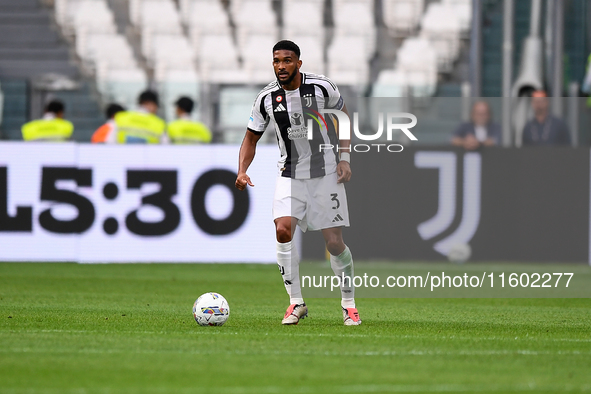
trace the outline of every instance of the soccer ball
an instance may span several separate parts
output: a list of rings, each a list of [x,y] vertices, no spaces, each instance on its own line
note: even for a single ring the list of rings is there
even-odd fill
[[[450,262],[462,264],[469,260],[471,256],[472,251],[470,245],[463,243],[459,243],[452,246],[448,252],[447,256]]]
[[[196,300],[193,306],[193,314],[196,322],[201,326],[221,326],[229,319],[230,309],[227,301],[221,294],[210,292],[202,295]]]

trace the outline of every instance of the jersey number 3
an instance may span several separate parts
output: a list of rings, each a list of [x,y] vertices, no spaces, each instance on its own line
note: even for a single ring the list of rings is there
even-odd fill
[[[331,201],[332,201],[336,202],[336,206],[333,206],[332,209],[338,209],[340,206],[340,202],[337,197],[338,197],[338,194],[336,193],[332,194],[331,195]]]

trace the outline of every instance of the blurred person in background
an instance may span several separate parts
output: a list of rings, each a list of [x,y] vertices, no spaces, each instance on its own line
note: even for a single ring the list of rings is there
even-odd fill
[[[591,107],[591,54],[589,54],[587,65],[587,68],[586,75],[583,82],[582,87],[582,91],[589,96],[587,100],[587,105],[590,109]]]
[[[74,127],[71,122],[64,119],[65,107],[61,101],[57,100],[51,100],[46,106],[42,119],[32,121],[24,124],[21,129],[24,141],[36,141],[59,142],[70,140],[73,133]]]
[[[497,145],[500,141],[501,129],[499,125],[491,120],[491,111],[488,103],[484,101],[478,101],[473,104],[471,114],[471,121],[460,124],[454,133],[452,140],[452,145],[462,147],[467,150],[474,150],[484,146],[490,146]]]
[[[107,138],[112,131],[115,130],[116,126],[114,118],[116,114],[126,110],[121,105],[114,103],[107,105],[105,113],[107,122],[98,128],[94,133],[91,138],[91,143],[105,143]]]
[[[212,139],[212,132],[202,123],[191,120],[191,114],[195,106],[194,101],[188,97],[180,97],[175,104],[177,120],[170,122],[167,127],[168,136],[173,144],[191,144],[210,143]]]
[[[550,114],[550,102],[545,91],[537,90],[532,95],[531,105],[534,112],[534,118],[527,122],[523,129],[522,138],[522,146],[541,146],[562,145],[566,146],[571,144],[570,133],[566,124],[563,120],[556,117]]]
[[[139,108],[135,111],[126,111],[118,112],[115,116],[115,128],[106,136],[105,143],[134,144],[153,144],[168,143],[168,138],[165,132],[166,122],[156,115],[159,108],[159,100],[157,92],[146,90],[140,94],[138,100]]]

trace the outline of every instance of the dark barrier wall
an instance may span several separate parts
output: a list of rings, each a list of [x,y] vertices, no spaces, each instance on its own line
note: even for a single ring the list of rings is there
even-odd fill
[[[401,153],[376,152],[352,154],[353,179],[347,186],[351,227],[345,230],[345,239],[356,259],[419,260],[443,260],[454,245],[468,243],[472,249],[472,260],[484,261],[585,262],[589,260],[590,152],[585,148],[541,148],[513,149],[491,148],[470,153],[460,149],[443,149],[407,148]],[[317,233],[307,233],[303,239],[303,258],[320,260],[324,255],[322,236]]]

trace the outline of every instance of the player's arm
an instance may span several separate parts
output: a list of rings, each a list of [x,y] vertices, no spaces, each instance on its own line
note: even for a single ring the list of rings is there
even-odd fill
[[[235,186],[240,190],[244,190],[247,185],[254,186],[246,172],[253,160],[255,155],[257,142],[261,139],[262,133],[258,134],[251,131],[247,130],[240,149],[239,156],[239,168]]]
[[[351,178],[352,173],[349,161],[350,159],[351,143],[350,139],[339,139],[339,150],[341,158],[337,166],[337,172],[338,178],[337,183],[341,183],[348,182]],[[345,104],[343,104],[342,111],[351,119]],[[340,124],[337,130],[337,134],[340,134]]]
[[[255,156],[257,142],[259,141],[265,130],[268,124],[270,119],[264,107],[265,96],[260,94],[259,94],[253,106],[249,120],[245,136],[242,143],[239,154],[239,166],[238,173],[235,185],[241,191],[245,189],[247,185],[254,186],[249,177],[246,173]]]

